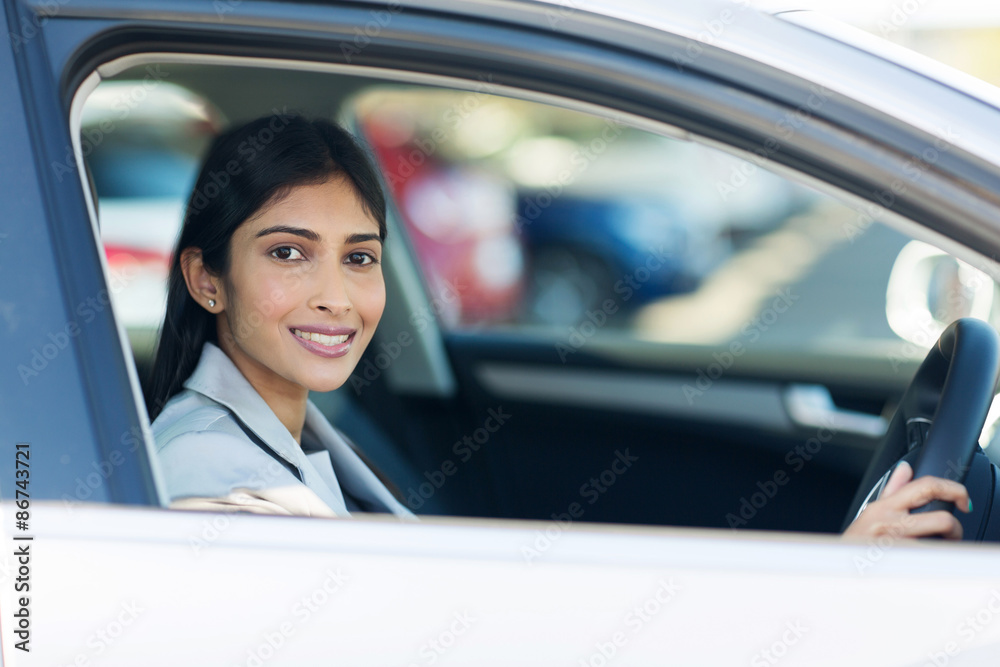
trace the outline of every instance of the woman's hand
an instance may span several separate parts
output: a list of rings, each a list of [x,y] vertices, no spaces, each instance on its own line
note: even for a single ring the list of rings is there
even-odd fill
[[[844,533],[845,538],[872,538],[886,535],[896,538],[911,538],[933,536],[942,536],[949,539],[962,539],[962,528],[958,520],[950,513],[944,510],[910,515],[910,510],[918,508],[934,500],[950,501],[963,512],[971,512],[971,501],[965,487],[957,482],[928,475],[912,482],[913,468],[905,462],[900,462],[890,477],[879,500],[869,503],[861,514]]]

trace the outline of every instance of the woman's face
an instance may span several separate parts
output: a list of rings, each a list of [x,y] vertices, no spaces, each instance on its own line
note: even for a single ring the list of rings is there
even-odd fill
[[[222,282],[221,302],[224,308],[217,323],[220,345],[256,389],[292,393],[305,389],[325,392],[339,387],[348,379],[370,341],[384,309],[385,297],[378,224],[366,213],[351,181],[338,176],[322,184],[296,186],[284,197],[241,225],[231,238],[229,274]]]

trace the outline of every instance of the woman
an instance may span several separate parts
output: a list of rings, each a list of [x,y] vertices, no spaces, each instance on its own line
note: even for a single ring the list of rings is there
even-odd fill
[[[346,516],[352,510],[380,511],[412,516],[307,398],[308,391],[331,391],[346,382],[371,338],[385,305],[385,289],[380,265],[385,234],[385,203],[376,172],[350,135],[331,123],[275,114],[219,136],[210,149],[190,200],[170,273],[166,314],[154,366],[149,404],[161,467],[173,507],[230,509],[315,516]]]
[[[212,145],[192,194],[171,269],[166,316],[156,357],[149,406],[160,459],[172,507],[226,509],[315,516],[345,516],[354,510],[391,512],[402,517],[412,517],[344,439],[308,400],[308,391],[329,391],[340,387],[350,376],[375,331],[386,300],[380,264],[385,236],[385,202],[375,170],[347,132],[325,121],[309,121],[297,116],[275,115],[227,132]],[[846,534],[861,537],[942,535],[953,538],[962,535],[958,521],[946,511],[912,515],[908,511],[936,498],[967,508],[970,499],[962,485],[929,477],[910,483],[912,472],[904,463],[892,474],[881,500],[869,504]]]

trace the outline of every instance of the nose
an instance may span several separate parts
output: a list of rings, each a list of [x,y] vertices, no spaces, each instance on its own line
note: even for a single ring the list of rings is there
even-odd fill
[[[350,293],[350,287],[339,262],[323,262],[319,269],[313,274],[310,286],[310,296],[307,303],[310,309],[323,311],[335,316],[343,315],[351,309],[352,305]]]

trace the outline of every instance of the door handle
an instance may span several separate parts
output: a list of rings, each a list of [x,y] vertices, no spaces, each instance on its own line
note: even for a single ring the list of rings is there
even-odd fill
[[[826,428],[841,434],[848,434],[876,438],[884,435],[889,423],[884,417],[836,407],[828,388],[822,385],[806,384],[792,384],[787,387],[784,393],[784,403],[792,421],[799,426],[812,429]]]

